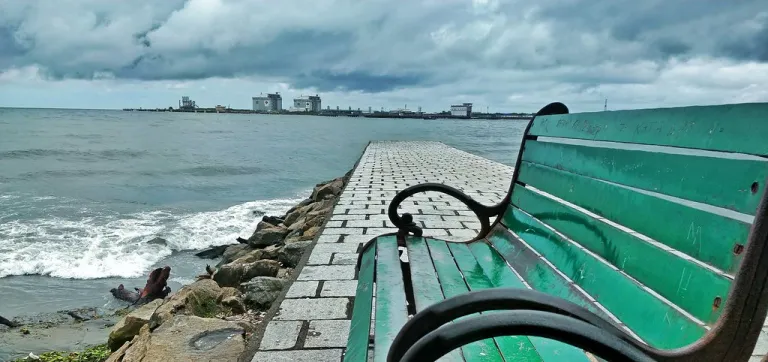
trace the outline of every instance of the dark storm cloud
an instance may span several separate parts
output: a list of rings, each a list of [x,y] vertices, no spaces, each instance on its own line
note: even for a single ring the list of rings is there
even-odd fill
[[[388,91],[399,88],[417,85],[423,85],[427,81],[426,76],[420,75],[379,75],[362,72],[352,72],[340,74],[336,74],[325,71],[317,71],[307,75],[300,75],[294,79],[294,84],[300,88],[308,88],[313,87],[321,91],[350,90],[359,90],[374,93]]]
[[[277,80],[299,88],[372,92],[450,84],[455,88],[467,84],[470,77],[511,85],[517,82],[551,82],[584,92],[604,84],[648,84],[656,80],[661,72],[685,59],[717,59],[736,62],[768,62],[768,11],[763,0],[731,2],[715,0],[659,1],[519,0],[371,1],[334,0],[274,2],[243,0],[216,0],[103,2],[94,0],[26,1],[0,0],[0,71],[27,66],[38,66],[43,74],[56,79],[89,78],[110,74],[118,79],[149,80],[196,80],[214,77],[251,77]],[[477,89],[456,89],[456,93],[474,94]]]

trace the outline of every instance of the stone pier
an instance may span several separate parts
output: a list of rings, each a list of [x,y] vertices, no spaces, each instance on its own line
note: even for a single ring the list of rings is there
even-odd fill
[[[514,168],[435,142],[373,142],[366,148],[337,204],[304,265],[264,331],[252,362],[310,362],[341,361],[348,336],[356,285],[355,264],[360,246],[377,235],[395,231],[386,214],[387,206],[397,192],[407,187],[427,182],[443,183],[459,189],[481,203],[488,205],[497,204],[507,194]],[[424,227],[424,236],[435,236],[449,240],[469,240],[478,233],[480,225],[473,213],[456,199],[436,192],[414,195],[402,204],[401,213],[406,212],[416,215],[414,219]],[[768,326],[763,330],[750,362],[759,361],[768,351]]]

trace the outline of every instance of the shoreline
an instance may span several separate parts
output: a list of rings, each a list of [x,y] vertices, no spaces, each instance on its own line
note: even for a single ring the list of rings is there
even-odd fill
[[[112,355],[143,349],[152,339],[163,340],[169,337],[160,332],[153,336],[153,332],[166,323],[171,324],[185,318],[198,318],[203,331],[208,331],[216,321],[231,323],[228,328],[241,328],[241,344],[227,347],[244,351],[251,335],[259,323],[262,316],[290,283],[295,268],[307,250],[311,248],[350,176],[351,170],[345,176],[317,184],[308,198],[302,201],[280,216],[264,216],[249,239],[239,238],[240,243],[206,249],[197,254],[209,251],[209,261],[218,261],[215,267],[198,276],[198,280],[173,291],[169,296],[134,309],[130,307],[110,311],[98,308],[86,308],[33,315],[23,315],[10,319],[23,325],[13,328],[0,325],[0,335],[4,341],[12,341],[6,352],[0,347],[0,360],[7,358],[22,360],[31,352],[37,355],[47,351],[78,351],[110,341],[110,347],[117,351]],[[143,312],[146,318],[147,308],[153,308],[143,324],[148,326],[150,319],[154,319],[152,329],[134,328],[125,336],[125,324],[136,322],[135,313]],[[207,295],[204,305],[190,305],[189,295]],[[159,312],[170,305],[174,306],[170,312]],[[86,317],[75,319],[80,309]],[[162,344],[173,343],[165,340]]]

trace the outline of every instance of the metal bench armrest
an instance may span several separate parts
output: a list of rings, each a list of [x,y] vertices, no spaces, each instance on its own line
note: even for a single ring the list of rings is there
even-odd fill
[[[653,362],[653,359],[634,346],[610,332],[573,317],[547,312],[526,310],[488,314],[469,318],[443,326],[420,339],[407,351],[401,359],[393,359],[390,351],[389,362],[423,362],[434,361],[451,351],[469,343],[493,337],[521,335],[542,337],[557,340],[582,349],[609,361]]]
[[[407,322],[395,338],[389,352],[390,361],[398,361],[408,349],[429,333],[459,318],[476,313],[504,310],[518,310],[541,311],[565,316],[582,321],[614,335],[632,345],[639,346],[635,340],[630,337],[622,330],[607,320],[581,306],[554,296],[533,290],[509,288],[497,288],[471,292],[447,299],[422,310]]]
[[[486,206],[481,204],[458,189],[443,184],[435,183],[425,183],[406,188],[398,193],[389,204],[388,211],[389,220],[400,230],[400,234],[412,233],[416,236],[422,236],[422,229],[414,224],[412,215],[408,213],[404,213],[402,217],[397,212],[399,205],[409,197],[421,192],[439,192],[453,197],[459,200],[474,212],[481,224],[480,234],[474,240],[484,237],[490,230],[489,218],[499,215],[503,210],[505,205],[501,204],[494,206]]]

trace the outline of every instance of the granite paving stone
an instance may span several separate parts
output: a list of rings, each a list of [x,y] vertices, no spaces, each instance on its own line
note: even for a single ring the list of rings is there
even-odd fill
[[[341,361],[342,349],[311,349],[309,350],[275,351],[260,351],[255,354],[251,362],[330,362]]]
[[[299,275],[298,280],[342,280],[353,279],[355,276],[355,265],[308,265],[303,268]]]
[[[326,348],[333,347],[346,347],[347,339],[349,335],[350,324],[351,320],[316,320],[310,322],[308,332],[304,346],[309,348],[318,347]]]
[[[296,344],[302,325],[302,321],[271,321],[267,326],[262,339],[260,347],[263,350],[271,350],[292,349]]]
[[[325,281],[320,293],[321,297],[350,297],[355,296],[356,292],[357,284],[357,280],[339,280],[337,281]]]
[[[317,290],[319,285],[319,281],[295,281],[290,287],[285,297],[290,298],[315,297]]]
[[[348,317],[346,312],[349,301],[347,298],[308,298],[306,299],[286,299],[282,301],[278,314],[273,318],[276,320],[306,320],[329,319],[343,319]]]

